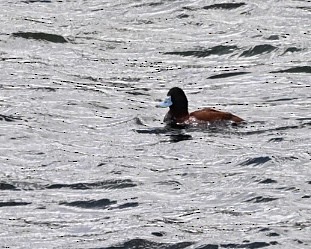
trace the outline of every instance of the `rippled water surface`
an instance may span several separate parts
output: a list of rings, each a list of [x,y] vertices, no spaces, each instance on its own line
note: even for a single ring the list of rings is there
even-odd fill
[[[217,249],[224,248],[311,248],[311,129],[311,80],[311,5],[310,1],[178,1],[150,0],[146,1],[13,0],[1,1],[0,46],[0,244],[1,248],[167,248]],[[188,97],[190,110],[195,110],[200,107],[210,107],[233,112],[248,122],[240,127],[214,126],[186,129],[166,129],[162,121],[167,110],[154,107],[173,86],[183,87]]]

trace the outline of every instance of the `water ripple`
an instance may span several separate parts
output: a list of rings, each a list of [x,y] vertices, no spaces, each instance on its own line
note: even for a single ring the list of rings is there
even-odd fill
[[[148,248],[152,249],[152,248],[175,249],[180,249],[188,247],[194,243],[188,242],[183,242],[172,244],[160,243],[147,240],[143,239],[135,239],[131,240],[124,242],[124,244],[117,246],[107,247],[102,249],[120,249],[139,248]]]
[[[270,73],[311,73],[311,67],[309,66],[297,66],[299,67],[294,67],[287,69],[283,70],[273,71]]]
[[[233,53],[235,50],[239,50],[237,46],[229,46],[223,45],[219,45],[207,49],[197,50],[180,51],[170,52],[166,52],[163,54],[168,55],[173,55],[188,56],[192,56],[200,58],[203,57],[207,57],[211,55],[221,55]]]
[[[31,204],[30,202],[17,202],[11,201],[9,202],[0,202],[0,207],[4,207],[17,206],[23,206]]]
[[[249,57],[253,56],[267,53],[271,53],[273,51],[278,49],[278,48],[272,45],[268,44],[263,44],[261,45],[257,45],[252,48],[251,48],[248,50],[243,52],[240,56],[243,57]]]
[[[101,199],[99,200],[79,201],[67,202],[61,202],[60,205],[64,205],[74,207],[85,208],[98,209],[107,208],[112,205],[117,203],[117,201],[112,201],[108,199]]]
[[[138,185],[130,180],[126,179],[127,180],[108,180],[99,182],[85,183],[62,184],[52,184],[45,187],[48,189],[55,189],[66,188],[82,190],[89,189],[119,189],[138,186]]]
[[[207,78],[209,79],[213,79],[226,78],[236,76],[245,74],[249,74],[251,72],[228,72],[230,73],[225,73],[214,75]]]
[[[52,34],[41,32],[15,32],[17,33],[12,33],[12,36],[15,37],[19,37],[27,39],[31,39],[38,40],[46,41],[56,43],[66,43],[68,42],[64,37],[60,35]]]
[[[247,5],[243,2],[239,3],[226,3],[214,4],[206,6],[205,6],[202,8],[206,10],[213,9],[221,9],[230,10],[238,8],[244,5]]]
[[[8,122],[12,122],[17,120],[21,120],[21,118],[17,116],[7,115],[0,114],[0,120]]]
[[[162,0],[78,1],[23,0],[19,1],[0,1],[2,12],[0,26],[0,91],[0,191],[1,195],[0,248],[79,248],[187,248],[191,249],[252,248],[310,248],[310,129],[311,125],[310,106],[310,13],[307,1],[166,1]],[[183,88],[187,94],[190,111],[207,106],[234,113],[244,118],[248,122],[236,127],[221,124],[170,128],[164,126],[163,119],[168,110],[154,107],[174,85]]]
[[[272,160],[272,158],[268,156],[263,156],[259,157],[253,158],[248,159],[245,161],[241,163],[240,164],[240,165],[245,166],[250,165],[257,166],[262,164],[266,164],[265,163]]]

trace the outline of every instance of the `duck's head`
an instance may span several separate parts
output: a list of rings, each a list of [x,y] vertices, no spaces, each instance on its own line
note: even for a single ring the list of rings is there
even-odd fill
[[[167,98],[157,106],[162,107],[164,107],[162,108],[169,107],[170,109],[170,111],[177,112],[177,113],[184,112],[188,113],[188,101],[186,96],[184,92],[181,88],[177,87],[172,87],[167,94]]]
[[[161,103],[158,106],[163,108],[168,107],[170,108],[164,119],[164,122],[170,125],[172,125],[184,122],[189,117],[188,108],[188,101],[186,96],[184,92],[181,88],[177,87],[172,87],[167,94],[167,98]]]

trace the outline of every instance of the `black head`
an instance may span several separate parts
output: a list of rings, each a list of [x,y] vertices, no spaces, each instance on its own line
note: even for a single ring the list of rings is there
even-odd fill
[[[174,87],[170,89],[167,95],[171,97],[172,104],[170,107],[170,109],[175,111],[182,112],[187,112],[188,114],[188,101],[186,96],[184,92],[181,88],[177,87]]]
[[[168,107],[170,108],[169,112],[165,115],[164,122],[165,122],[170,125],[176,125],[183,122],[189,117],[188,108],[188,101],[186,96],[184,92],[181,88],[177,87],[172,87],[167,94],[167,98],[161,103],[160,103],[156,106],[160,107],[164,107],[162,108]]]

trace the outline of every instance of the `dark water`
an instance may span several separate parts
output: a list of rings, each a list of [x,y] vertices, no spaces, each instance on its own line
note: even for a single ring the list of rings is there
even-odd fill
[[[14,0],[1,2],[0,45],[0,168],[0,248],[186,248],[207,249],[230,248],[311,248],[311,117],[310,112],[311,86],[311,1],[173,1],[155,0],[149,1]],[[211,107],[232,112],[249,122],[241,127],[211,127],[183,130],[165,129],[162,121],[166,110],[154,108],[172,86],[181,86],[188,95],[191,110],[201,107]]]

